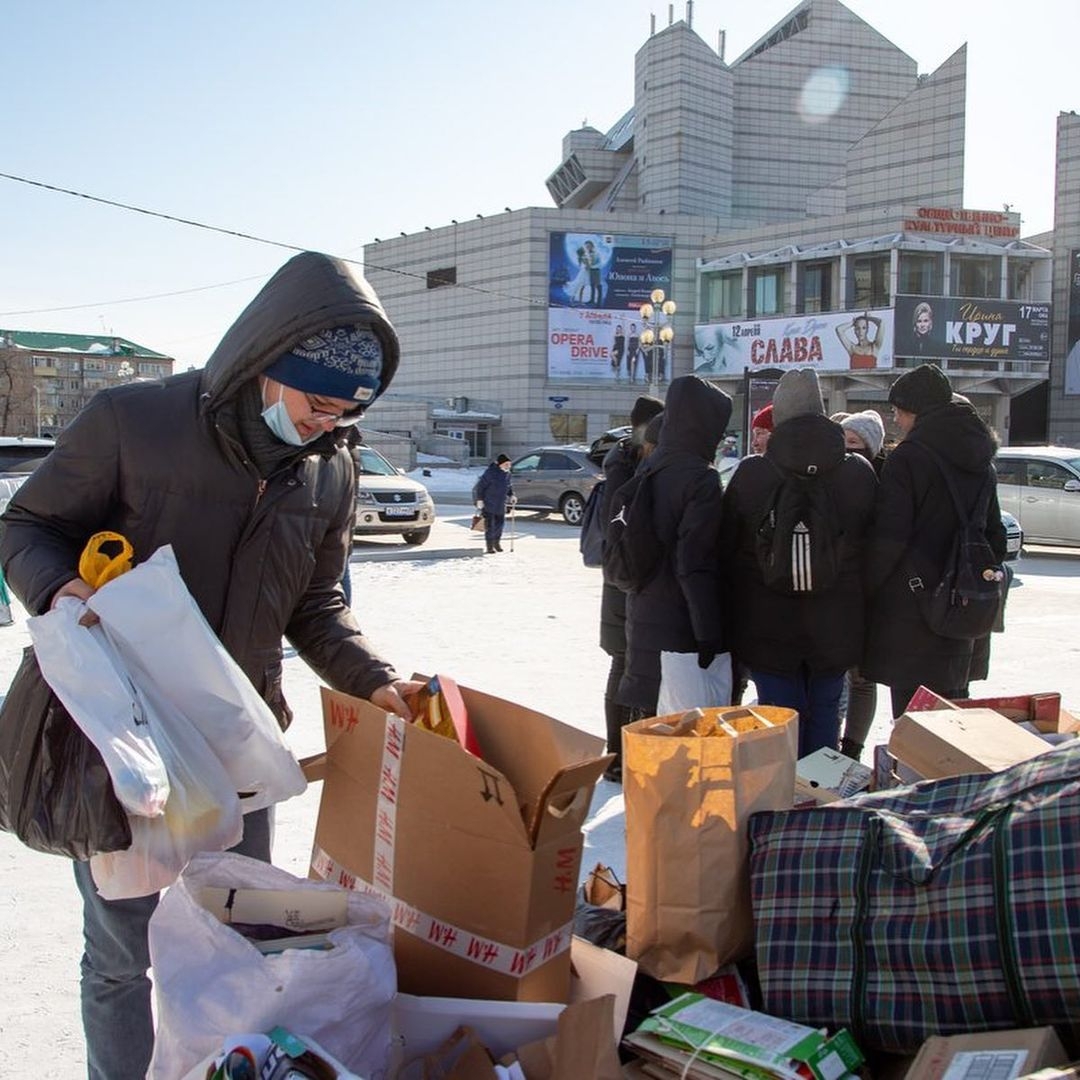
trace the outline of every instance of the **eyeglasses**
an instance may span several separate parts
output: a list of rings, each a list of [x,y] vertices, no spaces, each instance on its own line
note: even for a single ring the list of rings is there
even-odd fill
[[[337,427],[347,427],[356,425],[362,418],[362,411],[353,411],[342,413],[329,412],[321,402],[313,399],[311,395],[305,393],[304,397],[310,411],[308,415],[299,418],[301,422],[306,422],[312,424],[328,424]]]

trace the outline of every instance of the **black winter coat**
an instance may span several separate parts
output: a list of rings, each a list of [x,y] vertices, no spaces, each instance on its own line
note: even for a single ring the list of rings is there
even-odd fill
[[[606,523],[611,520],[613,514],[612,505],[616,491],[633,476],[640,459],[640,449],[627,437],[622,439],[608,452],[603,461],[605,484],[600,510],[601,520]],[[600,644],[602,649],[610,655],[624,654],[626,650],[626,598],[622,591],[605,581],[602,587],[600,625]]]
[[[712,464],[731,415],[731,400],[723,391],[696,376],[682,376],[670,382],[659,443],[642,468],[655,475],[654,525],[665,553],[659,572],[642,591],[627,596],[628,671],[633,674],[635,650],[691,653],[707,647],[718,652],[726,649],[720,582],[719,539],[722,493],[719,476]]]
[[[871,610],[868,644],[862,670],[866,677],[890,686],[904,687],[922,683],[939,691],[959,690],[967,684],[973,642],[947,639],[933,633],[925,626],[908,580],[918,575],[929,589],[938,584],[959,523],[951,497],[936,462],[918,446],[928,444],[950,464],[961,498],[972,507],[989,473],[996,448],[993,436],[969,404],[953,403],[921,415],[910,433],[888,456],[882,471],[868,569]],[[985,527],[987,538],[998,559],[1005,555],[1005,538],[996,491],[992,483]]]
[[[764,456],[744,458],[727,485],[723,507],[722,550],[730,598],[729,620],[732,630],[732,651],[748,668],[779,675],[794,675],[804,663],[813,675],[836,675],[859,663],[864,643],[863,555],[872,520],[877,482],[872,465],[861,455],[845,451],[842,429],[822,414],[794,417],[776,426]],[[756,532],[782,482],[781,471],[803,473],[813,464],[826,471],[817,480],[828,490],[842,533],[840,578],[829,591],[800,596],[781,593],[765,585],[755,551]]]
[[[13,589],[31,613],[46,612],[57,589],[77,576],[78,557],[90,535],[105,529],[126,535],[140,561],[166,543],[173,546],[183,579],[213,631],[284,724],[291,717],[280,687],[283,634],[317,673],[334,687],[364,698],[396,678],[391,666],[374,653],[347,606],[339,584],[350,548],[355,498],[354,467],[338,428],[301,449],[266,478],[260,477],[226,415],[233,409],[237,392],[280,354],[320,329],[362,323],[377,331],[384,348],[384,378],[397,367],[398,339],[370,287],[338,260],[307,252],[290,260],[257,295],[227,333],[204,369],[149,383],[131,384],[98,392],[58,439],[55,448],[20,488],[3,517],[0,563]]]

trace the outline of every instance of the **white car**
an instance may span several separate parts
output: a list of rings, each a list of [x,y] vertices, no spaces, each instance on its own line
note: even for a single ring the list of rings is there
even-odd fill
[[[998,478],[998,496],[1001,509],[1013,515],[1019,522],[1025,543],[1067,546],[1080,546],[1080,449],[1051,446],[1000,448],[994,462]]]
[[[428,539],[435,516],[434,502],[424,485],[406,476],[373,448],[361,444],[353,449],[357,475],[356,515],[353,532],[355,536],[400,534],[407,544],[420,545]]]

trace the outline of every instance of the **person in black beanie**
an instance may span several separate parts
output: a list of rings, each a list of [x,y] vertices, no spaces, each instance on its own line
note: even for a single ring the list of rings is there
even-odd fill
[[[489,464],[476,483],[473,493],[477,510],[482,513],[485,525],[486,554],[503,552],[501,541],[507,508],[516,501],[510,476],[511,458],[501,453],[494,461]]]
[[[881,474],[867,576],[871,610],[867,647],[862,672],[866,677],[890,686],[893,716],[899,716],[920,684],[947,698],[965,697],[974,642],[941,637],[927,627],[910,583],[919,578],[927,589],[935,587],[942,577],[960,523],[942,469],[947,469],[965,506],[974,507],[988,481],[990,488],[984,528],[986,538],[998,561],[1005,556],[1005,538],[991,463],[996,451],[996,438],[967,400],[955,394],[947,375],[937,365],[925,364],[899,375],[890,388],[889,403],[904,438],[886,459]]]
[[[659,685],[659,654],[655,662],[655,681],[619,690],[624,677],[627,645],[625,624],[626,610],[625,594],[607,581],[602,585],[600,623],[600,646],[610,657],[609,672],[604,695],[604,709],[608,752],[617,755],[605,773],[605,779],[621,782],[621,730],[630,720],[633,706],[644,710],[643,715],[651,715],[650,706],[654,709]],[[603,462],[605,481],[604,496],[601,505],[601,521],[609,521],[612,515],[612,503],[615,492],[634,475],[644,451],[644,434],[649,422],[662,414],[664,403],[656,398],[645,395],[637,397],[630,414],[632,430],[630,435],[620,440],[606,455]]]

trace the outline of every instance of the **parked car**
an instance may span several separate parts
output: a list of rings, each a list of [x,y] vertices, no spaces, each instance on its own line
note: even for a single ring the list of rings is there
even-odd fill
[[[373,448],[360,444],[352,450],[357,467],[356,519],[354,525],[354,536],[400,533],[407,544],[421,545],[428,539],[435,516],[434,502],[424,485],[406,476]]]
[[[633,428],[627,425],[608,430],[594,440],[590,446],[588,454],[589,458],[594,464],[601,466],[608,452],[622,439],[631,435]]]
[[[592,489],[603,476],[602,469],[591,460],[589,447],[560,445],[536,448],[513,462],[511,466],[512,482],[518,508],[544,512],[559,511],[569,525],[580,526],[585,504]]]
[[[1024,535],[1016,516],[1002,509],[1001,514],[1002,523],[1006,532],[1007,545],[1005,559],[1013,560],[1019,557],[1023,545]]]
[[[1010,447],[999,449],[995,462],[998,478],[998,497],[1001,508],[1017,518],[1026,543],[1068,546],[1080,546],[1080,449],[1051,446],[1034,447]]]

